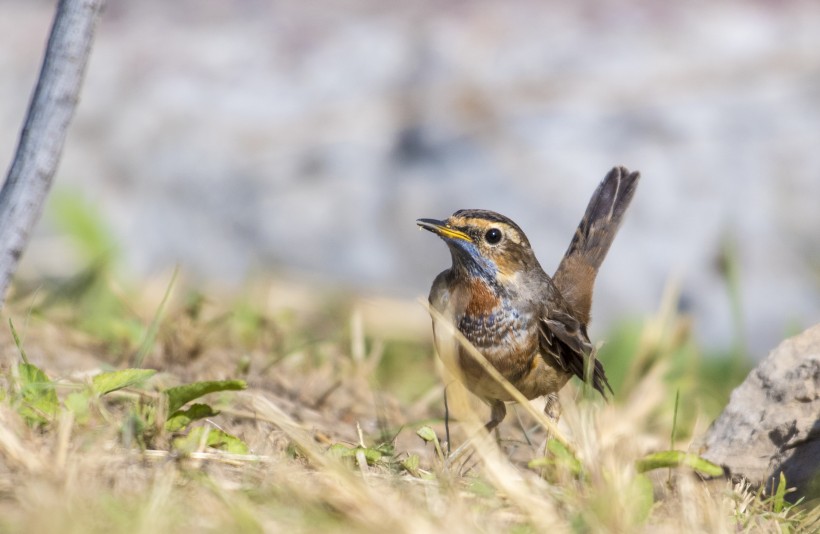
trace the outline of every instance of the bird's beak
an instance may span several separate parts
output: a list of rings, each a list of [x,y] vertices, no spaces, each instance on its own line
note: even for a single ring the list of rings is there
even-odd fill
[[[469,235],[465,233],[447,226],[445,222],[433,219],[418,219],[416,222],[419,227],[432,232],[444,238],[459,239],[472,243],[473,241]]]

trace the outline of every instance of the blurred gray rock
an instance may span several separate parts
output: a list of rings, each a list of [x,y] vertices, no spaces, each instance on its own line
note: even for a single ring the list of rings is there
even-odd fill
[[[776,486],[782,471],[790,487],[798,487],[800,495],[810,489],[820,497],[820,324],[796,336],[785,341],[768,355],[733,392],[728,406],[709,429],[703,443],[703,457],[728,468],[732,475],[745,478],[757,486],[764,485],[769,491]]]

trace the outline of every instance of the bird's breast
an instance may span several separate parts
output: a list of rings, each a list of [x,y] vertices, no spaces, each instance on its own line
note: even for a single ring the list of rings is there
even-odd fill
[[[527,351],[531,353],[537,348],[537,323],[534,311],[523,303],[517,301],[514,293],[496,288],[482,280],[475,279],[459,284],[446,284],[443,276],[434,285],[430,299],[432,306],[449,319],[468,340],[495,364],[495,359],[507,357],[513,352]]]
[[[538,312],[517,298],[513,291],[498,291],[482,282],[473,280],[468,283],[454,284],[443,273],[435,282],[430,295],[431,305],[441,314],[436,316],[456,327],[464,336],[499,372],[529,399],[559,390],[570,377],[567,373],[550,364],[539,354]],[[440,356],[446,367],[456,374],[472,392],[485,399],[513,400],[504,388],[487,374],[473,356],[442,325],[437,326],[434,318],[434,338]]]
[[[507,352],[525,347],[532,336],[533,314],[521,310],[508,301],[500,299],[496,306],[490,309],[484,309],[480,312],[472,311],[468,308],[458,319],[458,328],[470,342],[489,358],[496,352]]]

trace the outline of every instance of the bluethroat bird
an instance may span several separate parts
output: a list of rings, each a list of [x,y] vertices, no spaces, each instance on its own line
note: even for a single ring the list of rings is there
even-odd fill
[[[418,219],[417,225],[443,238],[451,253],[453,266],[437,275],[432,286],[428,301],[434,310],[433,335],[439,356],[469,390],[491,406],[491,419],[484,427],[490,432],[507,416],[505,402],[514,400],[505,388],[490,376],[461,343],[436,326],[436,315],[450,321],[496,370],[528,399],[547,396],[546,414],[556,421],[560,413],[557,393],[574,375],[588,381],[603,397],[610,388],[602,363],[597,360],[587,332],[595,278],[622,221],[623,216],[635,192],[640,175],[617,166],[608,173],[593,194],[586,211],[555,274],[551,277],[544,272],[521,228],[510,219],[493,211],[474,209],[458,210],[446,220]]]

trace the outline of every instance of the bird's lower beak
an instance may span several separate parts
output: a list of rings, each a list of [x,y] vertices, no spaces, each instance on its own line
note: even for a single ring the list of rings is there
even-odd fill
[[[468,242],[472,242],[472,238],[467,234],[463,232],[447,226],[445,222],[433,219],[418,219],[416,222],[419,227],[432,232],[444,238],[460,239]]]

